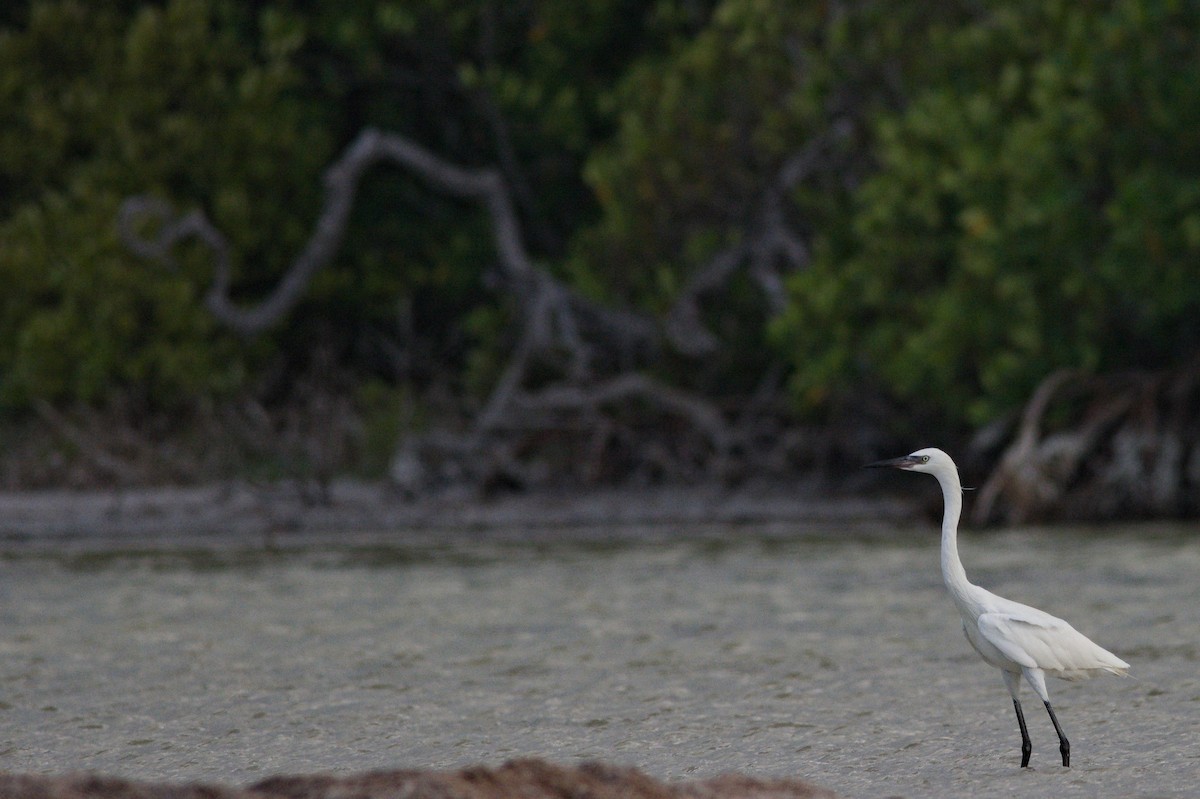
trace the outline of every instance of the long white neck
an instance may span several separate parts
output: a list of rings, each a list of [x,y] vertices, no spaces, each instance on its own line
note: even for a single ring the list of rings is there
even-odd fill
[[[941,565],[944,582],[959,608],[964,609],[974,604],[971,600],[971,592],[975,587],[969,582],[958,553],[957,534],[963,503],[961,483],[956,469],[952,467],[936,474],[943,494],[944,504],[941,545]]]

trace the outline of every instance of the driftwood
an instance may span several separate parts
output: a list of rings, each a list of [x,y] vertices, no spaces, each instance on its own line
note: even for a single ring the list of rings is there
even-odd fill
[[[998,519],[1011,524],[1060,518],[1101,520],[1118,517],[1164,517],[1193,516],[1200,510],[1200,362],[1178,370],[1152,373],[1132,373],[1099,377],[1072,370],[1059,371],[1047,377],[1028,401],[1016,435],[983,488],[973,512],[973,522],[981,524]]]
[[[519,217],[502,174],[494,169],[468,170],[446,162],[403,136],[364,129],[324,175],[325,201],[308,242],[269,295],[249,307],[232,300],[231,245],[201,210],[178,215],[162,200],[145,196],[128,198],[121,207],[117,229],[129,249],[142,257],[173,265],[172,249],[183,240],[197,239],[212,253],[213,279],[203,301],[214,318],[243,336],[255,336],[279,322],[299,301],[315,273],[330,261],[341,245],[361,177],[378,162],[402,166],[440,192],[481,203],[489,214],[501,286],[512,296],[519,311],[515,346],[488,399],[467,430],[457,434],[438,431],[400,443],[391,472],[404,490],[416,489],[429,475],[423,462],[433,450],[458,461],[458,471],[502,472],[518,483],[533,479],[513,455],[519,444],[498,442],[501,431],[540,429],[552,433],[580,427],[564,416],[586,417],[596,424],[590,434],[603,440],[605,409],[622,400],[638,399],[683,420],[720,466],[729,458],[734,438],[720,410],[703,398],[651,380],[638,371],[667,349],[694,359],[713,355],[721,342],[702,322],[701,303],[720,292],[739,269],[745,269],[761,288],[769,311],[781,310],[785,301],[782,274],[806,265],[807,247],[785,222],[786,193],[820,166],[833,138],[849,132],[836,125],[829,136],[818,138],[782,165],[775,177],[766,181],[757,209],[750,214],[743,239],[699,267],[662,320],[636,311],[608,307],[584,297],[537,265],[527,250]],[[560,383],[536,393],[526,386],[532,368],[549,364],[562,375]],[[751,435],[748,419],[742,419],[744,437]]]

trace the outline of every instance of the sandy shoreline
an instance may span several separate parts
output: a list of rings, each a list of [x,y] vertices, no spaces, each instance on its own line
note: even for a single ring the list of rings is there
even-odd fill
[[[891,526],[915,518],[914,506],[889,498],[833,497],[816,490],[773,486],[727,489],[718,486],[596,489],[583,492],[514,494],[485,499],[466,491],[410,500],[399,498],[382,483],[340,480],[331,486],[329,503],[307,503],[294,485],[233,482],[194,487],[166,487],[81,491],[60,490],[0,493],[0,548],[102,549],[141,546],[219,547],[268,543],[275,545],[348,542],[442,543],[472,539],[499,541],[597,540],[679,537],[706,526],[740,524],[795,530],[799,525],[826,529],[843,524]]]

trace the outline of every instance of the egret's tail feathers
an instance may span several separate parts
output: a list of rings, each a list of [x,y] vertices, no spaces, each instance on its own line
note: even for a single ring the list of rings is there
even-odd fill
[[[1128,676],[1129,664],[1106,650],[1100,649],[1104,656],[1094,669],[1097,672],[1101,671],[1118,676]]]
[[[1093,648],[1088,659],[1077,658],[1073,663],[1067,664],[1057,669],[1048,669],[1047,671],[1057,677],[1071,681],[1088,679],[1105,674],[1110,674],[1118,676],[1128,676],[1129,664],[1110,652],[1092,643]]]
[[[1106,662],[1102,664],[1102,668],[1111,673],[1120,676],[1128,676],[1129,664],[1123,660],[1107,650],[1103,650],[1105,655],[1107,655]]]

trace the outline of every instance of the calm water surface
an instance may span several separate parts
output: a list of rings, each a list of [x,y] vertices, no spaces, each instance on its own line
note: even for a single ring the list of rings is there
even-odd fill
[[[1200,791],[1200,528],[1037,529],[965,537],[961,547],[972,580],[1056,613],[1133,664],[1134,679],[1050,684],[1056,708],[1073,744],[1074,769],[1060,768],[1053,728],[1031,692],[1026,705],[1034,746],[1033,769],[1019,770],[1019,736],[1002,679],[970,650],[939,577],[936,535],[912,531],[884,541],[841,530],[763,535],[742,527],[708,530],[702,539],[597,545],[314,546],[286,552],[161,552],[63,556],[10,553],[0,561],[0,769],[43,772],[89,769],[128,777],[244,783],[273,773],[454,766],[534,755],[565,762],[594,758],[635,765],[661,778],[692,778],[729,771],[802,776],[851,796],[1196,796]]]

